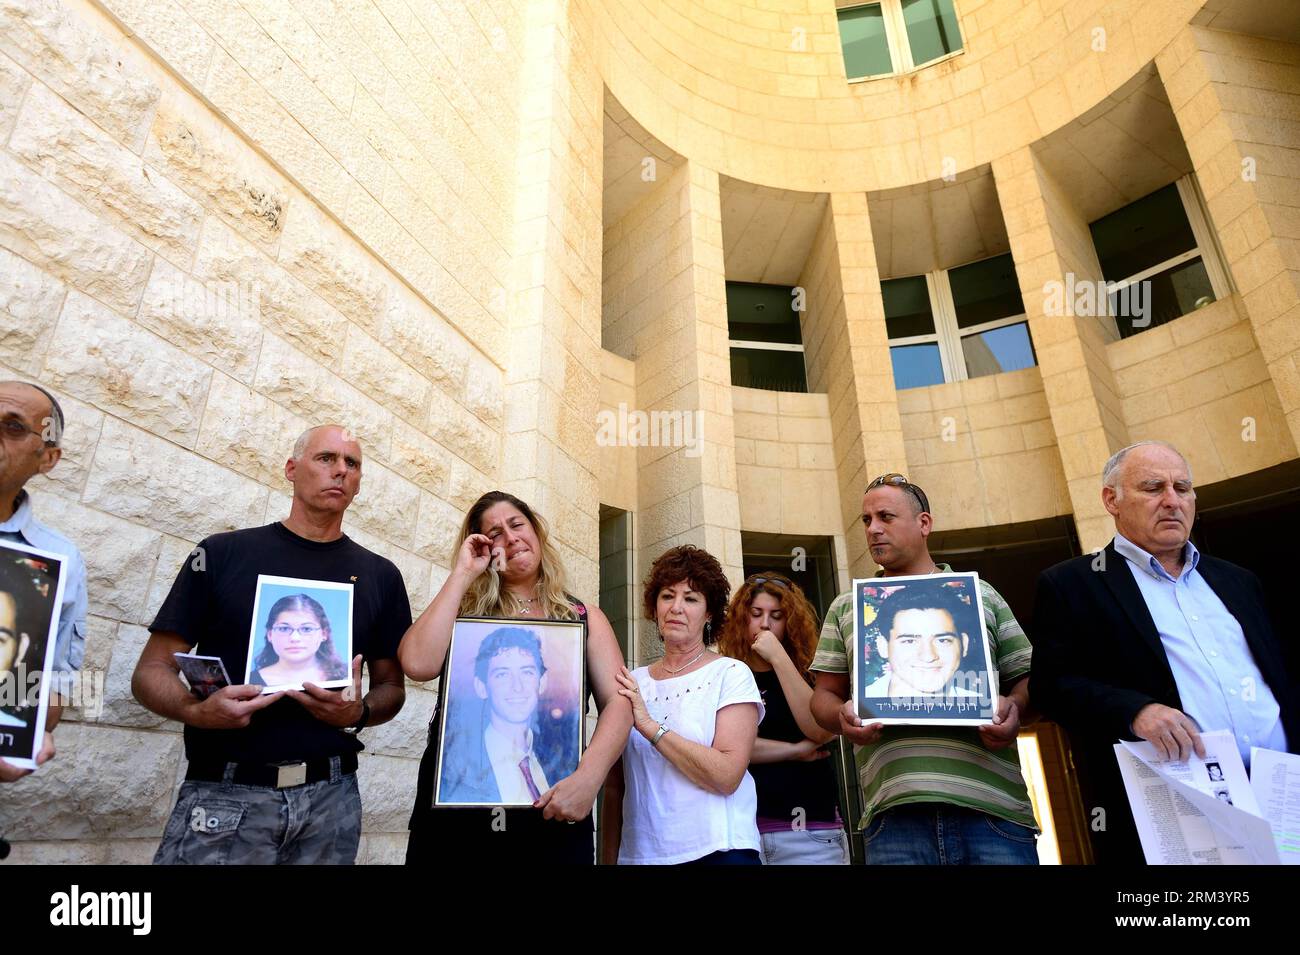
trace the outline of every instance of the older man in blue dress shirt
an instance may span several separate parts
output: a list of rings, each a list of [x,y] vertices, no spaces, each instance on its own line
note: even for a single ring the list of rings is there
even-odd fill
[[[51,680],[45,689],[51,693],[43,744],[37,761],[42,764],[54,756],[53,730],[60,717],[62,701],[73,696],[74,682],[83,657],[87,607],[86,567],[78,549],[67,538],[36,521],[31,497],[24,486],[35,475],[48,473],[60,460],[64,416],[57,400],[40,386],[16,381],[4,381],[0,383],[0,539],[65,556],[67,570]],[[0,760],[0,782],[13,782],[30,773]]]
[[[1195,497],[1189,465],[1175,447],[1148,440],[1117,451],[1103,469],[1102,501],[1115,522],[1116,536],[1103,551],[1058,564],[1040,575],[1032,632],[1036,661],[1029,692],[1040,708],[1069,731],[1080,773],[1098,862],[1141,863],[1142,856],[1111,746],[1119,739],[1150,741],[1163,758],[1184,759],[1192,752],[1205,755],[1200,733],[1229,729],[1248,768],[1252,746],[1287,751],[1300,743],[1300,717],[1295,682],[1287,671],[1282,646],[1273,631],[1258,578],[1248,570],[1199,552],[1189,538],[1195,515]]]

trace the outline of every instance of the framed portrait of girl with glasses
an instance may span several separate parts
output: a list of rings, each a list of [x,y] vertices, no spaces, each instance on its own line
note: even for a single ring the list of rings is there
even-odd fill
[[[351,686],[353,584],[259,575],[252,619],[244,682],[264,687],[263,693],[302,688],[306,682],[322,688],[342,688]]]

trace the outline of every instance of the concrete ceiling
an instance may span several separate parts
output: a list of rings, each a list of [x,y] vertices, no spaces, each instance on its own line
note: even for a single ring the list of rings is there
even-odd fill
[[[877,261],[882,280],[949,268],[1007,252],[1009,243],[990,166],[985,165],[959,174],[952,183],[941,180],[868,194],[868,206]]]
[[[616,222],[673,169],[683,164],[684,158],[652,136],[624,110],[607,88],[604,101],[603,190],[603,228],[608,228]],[[646,159],[654,160],[654,179],[645,179]]]
[[[1078,209],[1089,223],[1190,173],[1192,164],[1162,84],[1152,64],[1084,115],[1048,136],[1034,147],[1046,167],[1067,190]]]
[[[1300,3],[1295,0],[1207,0],[1203,8],[1193,19],[1193,23],[1219,30],[1284,40],[1293,43],[1300,43]]]
[[[728,280],[793,286],[797,283],[825,215],[828,199],[826,194],[797,192],[760,186],[722,176],[720,181],[723,243],[726,276]]]

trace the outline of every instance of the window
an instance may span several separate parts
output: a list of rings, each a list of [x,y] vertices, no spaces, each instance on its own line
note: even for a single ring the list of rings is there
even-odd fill
[[[851,80],[910,71],[962,51],[962,41],[953,0],[881,0],[837,10],[847,78]]]
[[[790,287],[728,281],[726,286],[732,384],[736,386],[787,392],[808,392],[798,308],[803,304],[803,292]]]
[[[1228,277],[1222,266],[1196,184],[1189,175],[1093,222],[1089,225],[1111,305],[1110,309],[1122,338],[1163,324],[1209,304],[1230,292]]]
[[[1011,255],[1005,254],[948,270],[880,282],[896,387],[900,390],[1016,370],[1037,364]]]

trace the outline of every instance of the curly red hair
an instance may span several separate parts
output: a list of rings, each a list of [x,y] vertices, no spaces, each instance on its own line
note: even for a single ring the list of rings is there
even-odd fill
[[[693,589],[705,597],[707,611],[711,617],[714,639],[725,624],[730,585],[720,564],[710,553],[692,545],[681,545],[667,551],[654,561],[645,582],[643,593],[643,607],[645,618],[653,622],[657,620],[655,612],[660,591],[685,580]]]
[[[816,613],[797,584],[780,573],[763,572],[751,576],[736,592],[728,609],[727,618],[719,640],[719,652],[744,662],[752,668],[759,656],[753,652],[748,632],[749,611],[755,598],[761,593],[771,595],[785,613],[785,631],[781,639],[784,649],[801,675],[811,683],[808,671],[814,656],[819,635]]]

